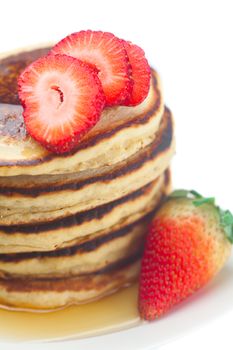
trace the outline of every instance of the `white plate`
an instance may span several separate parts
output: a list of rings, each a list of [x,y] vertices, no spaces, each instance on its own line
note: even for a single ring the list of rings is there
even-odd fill
[[[179,336],[186,334],[195,328],[201,326],[215,319],[228,311],[233,310],[233,256],[221,272],[212,283],[181,304],[166,316],[157,321],[150,323],[145,323],[127,330],[111,334],[84,339],[74,340],[67,340],[63,342],[37,343],[33,342],[20,344],[18,343],[0,342],[0,348],[6,350],[35,350],[40,349],[47,350],[64,350],[64,348],[72,349],[91,350],[132,350],[142,350],[153,349]]]

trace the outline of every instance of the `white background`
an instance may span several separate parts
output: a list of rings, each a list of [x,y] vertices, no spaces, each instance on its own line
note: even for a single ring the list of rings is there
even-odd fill
[[[189,1],[123,0],[98,0],[28,1],[22,0],[14,1],[3,0],[0,9],[0,52],[31,44],[58,40],[72,32],[84,29],[98,29],[113,32],[118,36],[132,41],[143,47],[150,62],[161,74],[166,102],[173,112],[176,122],[177,154],[173,163],[174,187],[194,188],[205,195],[216,195],[219,203],[233,210],[232,191],[233,110],[233,2],[221,0],[217,1]],[[227,350],[233,348],[232,330],[233,312],[228,313],[197,331],[193,331],[184,338],[175,341],[161,348],[162,350],[221,348]],[[233,308],[233,296],[229,309]],[[65,348],[70,349],[68,343]]]

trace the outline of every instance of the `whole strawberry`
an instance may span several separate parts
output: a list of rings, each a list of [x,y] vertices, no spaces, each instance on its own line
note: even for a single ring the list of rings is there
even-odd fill
[[[230,254],[233,237],[233,215],[228,211],[223,211],[214,204],[214,198],[204,198],[195,191],[178,190],[172,193],[171,195],[156,214],[150,228],[145,247],[142,263],[140,279],[139,296],[139,311],[142,318],[148,320],[153,320],[161,316],[174,306],[192,294],[211,280],[223,266]]]

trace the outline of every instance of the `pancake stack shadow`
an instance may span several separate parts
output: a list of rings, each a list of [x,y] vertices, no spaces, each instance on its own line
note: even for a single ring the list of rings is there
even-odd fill
[[[148,225],[158,206],[170,189],[170,162],[175,150],[173,120],[170,112],[164,105],[157,73],[153,71],[149,95],[141,105],[134,107],[121,107],[109,108],[105,110],[99,123],[87,134],[74,152],[61,156],[49,153],[27,135],[23,125],[22,108],[17,101],[16,81],[19,73],[23,67],[46,52],[46,49],[28,52],[5,58],[0,61],[0,85],[7,80],[10,93],[7,93],[7,84],[0,89],[0,305],[14,309],[48,310],[62,307],[75,303],[84,303],[99,298],[135,281],[138,276],[143,245]]]

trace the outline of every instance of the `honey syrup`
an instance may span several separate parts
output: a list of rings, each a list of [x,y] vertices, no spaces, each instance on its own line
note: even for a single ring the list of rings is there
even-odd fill
[[[108,333],[135,326],[140,323],[137,307],[138,285],[134,284],[100,300],[91,303],[69,307],[65,309],[57,311],[43,313],[21,312],[4,310],[0,310],[0,339],[16,341],[48,340],[70,338],[78,338],[103,334]]]

